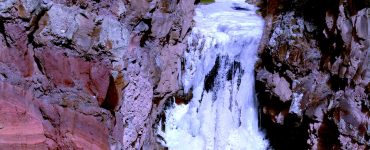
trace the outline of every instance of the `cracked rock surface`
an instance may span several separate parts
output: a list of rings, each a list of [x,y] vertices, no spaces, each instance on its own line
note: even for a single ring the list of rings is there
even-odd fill
[[[192,24],[192,18],[194,11],[194,0],[109,0],[103,1],[85,0],[0,0],[0,114],[0,149],[141,149],[157,149],[158,145],[155,140],[155,134],[152,127],[163,108],[166,100],[180,89],[178,82],[178,76],[181,65],[180,56],[185,48],[186,36]]]

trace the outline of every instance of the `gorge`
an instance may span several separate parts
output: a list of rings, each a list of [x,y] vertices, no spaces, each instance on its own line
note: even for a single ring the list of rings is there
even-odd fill
[[[98,150],[145,149],[239,149],[243,150],[288,149],[370,149],[370,141],[370,1],[366,0],[158,0],[0,0],[0,149],[40,150],[49,149],[73,150],[77,149]]]

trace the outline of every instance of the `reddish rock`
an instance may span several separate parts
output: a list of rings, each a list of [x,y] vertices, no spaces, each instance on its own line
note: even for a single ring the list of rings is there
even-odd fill
[[[54,149],[58,148],[65,149],[71,148],[76,149],[109,150],[108,135],[108,130],[99,119],[93,116],[85,115],[71,109],[65,108],[55,105],[46,104],[34,98],[32,93],[6,83],[0,82],[0,113],[3,115],[0,115],[0,145],[1,149],[43,149]]]
[[[44,129],[42,121],[43,119],[41,114],[39,110],[33,104],[34,99],[32,93],[28,92],[24,90],[13,86],[6,83],[0,82],[0,147],[2,149],[31,149],[38,150],[47,149],[46,138],[44,134]]]
[[[27,37],[26,32],[24,27],[23,27],[19,24],[6,24],[4,28],[8,31],[5,37],[4,36],[2,37],[3,41],[4,42],[0,48],[0,62],[6,63],[7,64],[17,71],[19,71],[21,75],[25,76],[23,77],[28,77],[32,75],[33,71],[33,53],[31,49],[30,51],[27,45]]]
[[[61,86],[82,88],[86,92],[96,97],[100,105],[102,104],[106,96],[108,90],[109,80],[109,73],[110,75],[109,67],[101,63],[93,61],[92,62],[84,61],[82,58],[68,57],[60,53],[59,49],[55,49],[53,53],[52,50],[45,49],[45,50],[36,52],[36,56],[40,59],[45,71],[47,77],[57,86]]]
[[[109,150],[108,135],[108,129],[99,121],[95,117],[91,116],[87,116],[67,108],[63,108],[59,106],[55,106],[56,109],[60,118],[58,118],[60,123],[59,126],[59,132],[61,137],[65,137],[67,141],[70,140],[77,149],[103,150]],[[56,143],[62,143],[62,141]]]
[[[194,0],[181,0],[177,1],[159,0],[148,1],[144,0],[112,1],[80,0],[4,0],[0,4],[0,81],[29,91],[37,100],[32,102],[41,110],[42,117],[38,123],[42,125],[47,149],[159,149],[160,147],[156,142],[156,135],[153,127],[159,114],[163,111],[165,101],[180,89],[178,82],[182,50],[187,43],[185,38],[192,24],[192,17],[194,13]],[[154,105],[153,98],[158,101]]]

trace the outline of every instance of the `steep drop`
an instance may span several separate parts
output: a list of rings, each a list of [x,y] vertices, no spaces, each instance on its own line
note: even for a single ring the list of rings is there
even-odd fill
[[[266,149],[268,144],[263,135],[259,130],[254,91],[254,65],[257,58],[256,53],[262,33],[263,23],[263,19],[255,13],[256,8],[243,2],[243,0],[231,1],[220,0],[213,4],[199,6],[196,10],[196,15],[194,19],[196,23],[188,40],[188,47],[184,54],[185,60],[185,71],[182,76],[182,82],[186,93],[192,92],[193,97],[188,105],[175,103],[173,107],[166,110],[166,117],[165,124],[159,126],[165,126],[165,131],[158,131],[163,138],[162,144],[170,149],[252,149],[250,150]]]

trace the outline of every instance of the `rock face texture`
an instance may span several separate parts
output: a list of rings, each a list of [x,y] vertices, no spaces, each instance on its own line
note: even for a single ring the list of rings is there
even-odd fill
[[[181,55],[186,43],[185,38],[192,24],[192,19],[194,8],[194,0],[108,0],[104,1],[90,0],[0,0],[0,149],[142,149],[153,149],[157,148],[155,137],[152,127],[161,111],[166,100],[179,90],[178,76],[181,65]]]
[[[369,98],[370,86],[369,82],[370,72],[369,68],[370,44],[370,2],[366,0],[328,1],[311,0],[297,1],[290,1],[281,0],[277,1],[253,1],[262,7],[261,12],[267,21],[263,40],[259,51],[260,59],[256,66],[256,90],[261,112],[261,125],[265,130],[271,146],[278,149],[370,149],[370,122],[369,113],[370,107]]]

